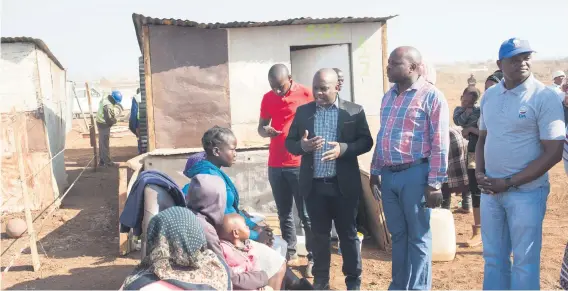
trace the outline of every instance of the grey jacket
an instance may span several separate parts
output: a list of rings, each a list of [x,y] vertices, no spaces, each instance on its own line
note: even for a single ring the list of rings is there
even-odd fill
[[[202,224],[209,249],[210,249],[223,259],[223,255],[219,238],[216,229],[222,225],[226,204],[227,195],[224,181],[220,177],[206,174],[199,174],[192,178],[186,199],[187,203],[187,207],[195,213]],[[268,277],[265,271],[257,271],[255,272],[248,272],[236,274],[231,272],[231,279],[234,290],[254,290],[268,285]]]

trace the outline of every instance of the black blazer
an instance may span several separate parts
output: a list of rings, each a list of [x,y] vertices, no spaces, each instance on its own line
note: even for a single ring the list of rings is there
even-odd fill
[[[336,172],[341,193],[345,196],[349,196],[353,195],[358,196],[362,194],[362,188],[359,167],[357,157],[371,150],[373,143],[369,128],[363,108],[357,104],[339,99],[338,104],[339,109],[338,114],[338,118],[337,141],[340,145],[340,155],[336,161]],[[316,110],[316,102],[311,102],[297,108],[296,114],[289,131],[285,144],[288,151],[294,155],[302,155],[300,171],[300,187],[299,191],[302,196],[306,197],[311,193],[313,177],[313,153],[308,153],[302,150],[301,145],[301,141],[306,129],[309,132],[308,139],[314,137],[314,122]]]

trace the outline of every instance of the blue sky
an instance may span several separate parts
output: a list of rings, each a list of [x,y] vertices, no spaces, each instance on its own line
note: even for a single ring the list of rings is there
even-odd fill
[[[453,1],[447,0],[390,0],[386,1],[356,0],[343,1],[329,0],[290,0],[279,2],[252,0],[233,1],[149,0],[2,0],[0,32],[2,36],[29,36],[43,39],[56,56],[68,70],[68,78],[78,80],[100,78],[133,77],[137,76],[139,50],[131,18],[133,12],[153,17],[190,19],[199,22],[261,21],[302,17],[373,16],[401,15],[389,22],[389,50],[401,45],[414,45],[432,62],[442,63],[495,60],[500,42],[514,36],[527,39],[538,53],[537,58],[568,57],[568,24],[565,20],[568,7],[568,0],[523,0],[500,0]]]

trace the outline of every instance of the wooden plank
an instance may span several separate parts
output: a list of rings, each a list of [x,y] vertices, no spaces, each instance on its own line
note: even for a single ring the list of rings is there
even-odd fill
[[[387,228],[382,205],[380,201],[375,200],[374,196],[370,187],[370,182],[368,173],[361,171],[361,181],[363,188],[363,202],[365,203],[365,207],[367,211],[367,223],[369,226],[369,230],[374,238],[378,245],[379,249],[386,250],[391,243],[390,235]]]
[[[90,122],[91,122],[89,130],[90,135],[91,139],[91,144],[93,148],[94,156],[94,169],[96,172],[98,165],[99,162],[97,150],[96,135],[95,121],[93,116],[92,105],[90,90],[88,82],[85,83],[86,89],[86,91],[88,99],[89,108]],[[102,97],[105,98],[107,97]]]
[[[31,203],[29,195],[24,163],[24,157],[21,139],[25,133],[22,129],[25,125],[25,119],[22,114],[18,114],[16,125],[14,126],[15,138],[15,148],[18,159],[18,163],[22,190],[22,195],[24,199],[24,205],[25,215],[30,244],[30,249],[32,257],[32,261],[34,272],[38,272],[41,266],[37,249],[37,239],[33,224],[33,218],[31,212]],[[16,113],[15,108],[12,111],[15,116]]]
[[[127,199],[128,180],[128,168],[126,164],[120,162],[119,166],[118,197],[118,216],[120,216],[124,209],[125,204]],[[119,231],[119,255],[127,255],[130,251],[130,245],[128,241],[128,233],[122,233]],[[119,228],[120,230],[120,221],[119,223]]]
[[[381,42],[382,58],[383,86],[383,90],[385,94],[390,89],[389,87],[389,83],[387,73],[388,58],[389,54],[388,49],[387,26],[387,21],[384,21],[381,28]]]
[[[149,28],[146,24],[143,28],[143,42],[144,48],[143,52],[144,60],[144,66],[145,74],[144,72],[146,95],[146,114],[148,137],[148,147],[147,151],[149,152],[153,151],[156,147],[155,127],[154,110],[152,86],[152,77],[151,68],[150,49]]]

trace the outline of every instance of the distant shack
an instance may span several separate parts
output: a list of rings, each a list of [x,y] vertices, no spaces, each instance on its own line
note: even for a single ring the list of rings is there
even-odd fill
[[[2,37],[1,42],[0,81],[0,146],[2,156],[0,165],[1,203],[0,211],[5,212],[18,212],[24,209],[21,181],[25,181],[31,201],[31,210],[40,210],[52,203],[68,185],[63,151],[67,132],[71,129],[71,112],[72,100],[68,99],[66,88],[66,72],[64,68],[42,40],[26,37],[9,38]],[[23,168],[24,176],[20,175],[20,152],[23,159]],[[18,149],[16,144],[22,144]]]

